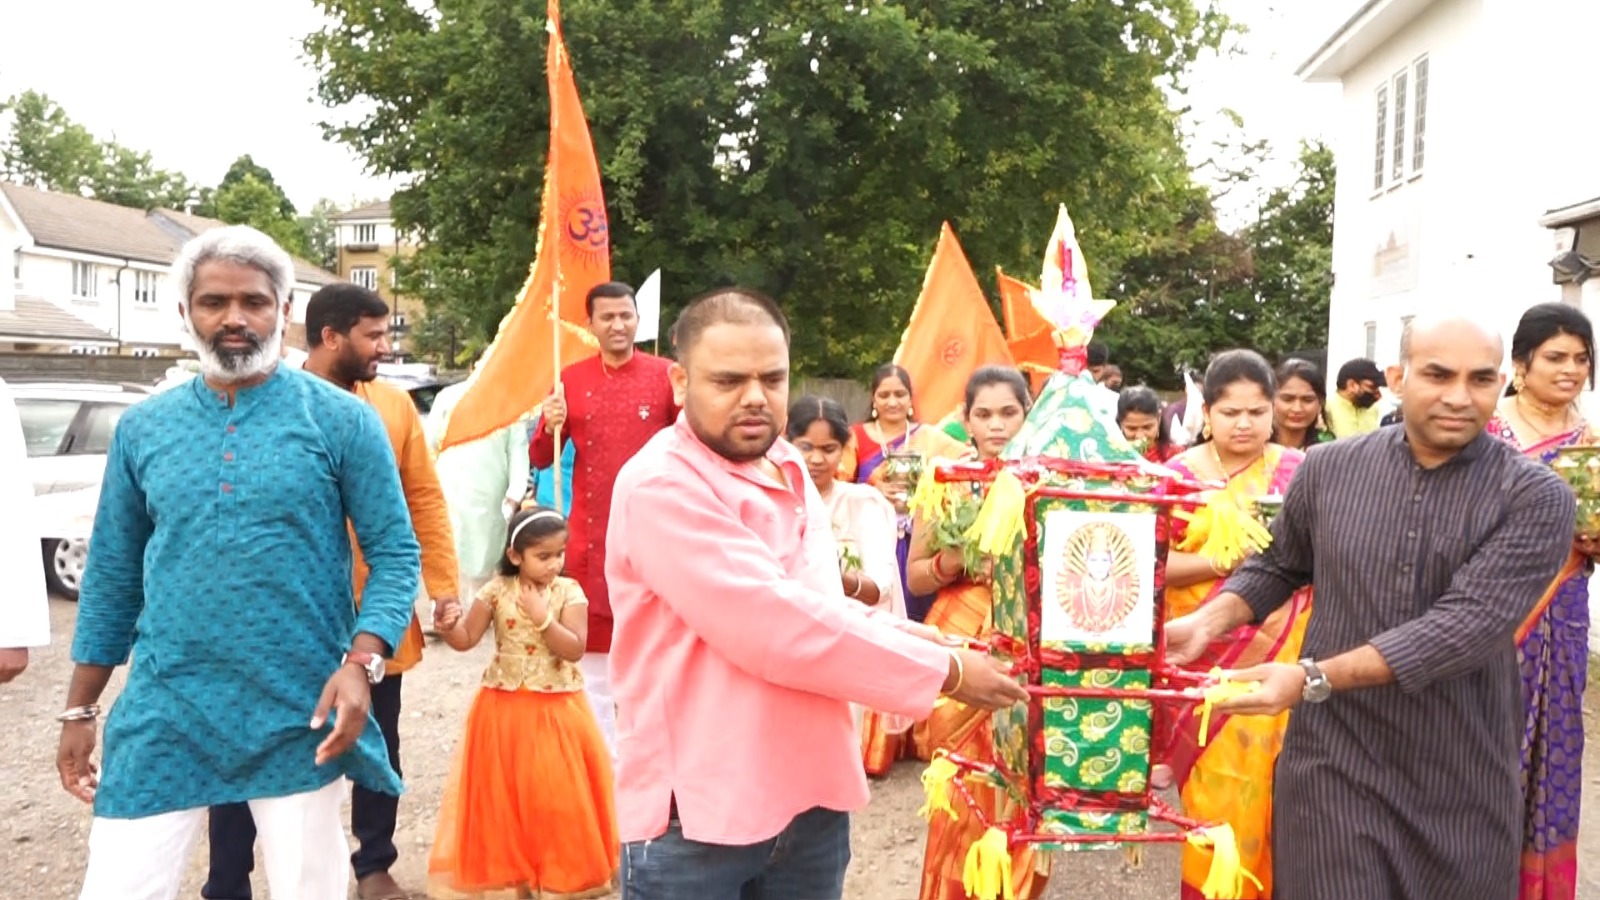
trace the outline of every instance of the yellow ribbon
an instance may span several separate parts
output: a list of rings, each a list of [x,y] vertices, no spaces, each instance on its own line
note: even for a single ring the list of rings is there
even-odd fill
[[[1024,517],[1027,493],[1021,481],[1008,469],[1002,469],[989,487],[979,513],[964,537],[976,543],[980,553],[991,556],[1010,554],[1024,530]]]
[[[1187,540],[1178,548],[1186,552],[1195,552],[1221,567],[1231,568],[1250,553],[1263,551],[1271,544],[1271,533],[1252,514],[1253,502],[1243,499],[1232,487],[1210,494],[1205,505],[1194,511],[1176,510],[1174,514],[1190,524],[1191,535],[1205,535],[1197,548],[1192,547],[1194,540]]]
[[[1253,692],[1259,688],[1259,682],[1238,682],[1229,680],[1227,673],[1220,668],[1213,668],[1209,673],[1212,678],[1216,679],[1216,683],[1204,689],[1202,697],[1200,726],[1198,742],[1199,747],[1205,747],[1207,742],[1210,716],[1214,705]]]
[[[1224,824],[1202,829],[1185,837],[1188,843],[1199,850],[1210,850],[1212,854],[1211,864],[1201,891],[1206,900],[1223,900],[1240,897],[1243,893],[1246,879],[1259,890],[1263,889],[1262,883],[1242,865],[1236,837],[1230,825]]]
[[[927,459],[923,465],[920,477],[912,495],[907,502],[908,511],[930,522],[940,519],[944,514],[948,496],[948,486],[939,482],[936,477],[937,460]]]
[[[935,756],[921,776],[921,780],[925,795],[925,802],[917,814],[925,820],[930,820],[935,813],[944,812],[953,820],[959,818],[951,803],[951,785],[960,772],[959,767],[945,755],[941,754]]]
[[[1000,829],[991,827],[970,848],[965,859],[962,877],[962,884],[967,896],[983,900],[1015,900],[1015,893],[1012,881],[1012,866],[1008,835]]]

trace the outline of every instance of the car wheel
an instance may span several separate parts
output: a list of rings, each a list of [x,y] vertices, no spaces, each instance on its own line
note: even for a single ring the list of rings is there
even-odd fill
[[[43,553],[46,582],[50,593],[75,602],[78,598],[87,558],[88,542],[83,539],[48,539],[43,542]]]

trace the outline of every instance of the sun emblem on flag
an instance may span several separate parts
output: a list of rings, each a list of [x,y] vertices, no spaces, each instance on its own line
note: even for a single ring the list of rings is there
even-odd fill
[[[947,366],[955,366],[965,354],[966,350],[965,342],[960,337],[952,337],[945,342],[940,352],[940,358],[942,363]]]

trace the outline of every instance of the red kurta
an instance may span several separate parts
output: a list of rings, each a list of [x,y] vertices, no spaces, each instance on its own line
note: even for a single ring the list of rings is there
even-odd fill
[[[605,543],[613,486],[620,468],[659,431],[672,425],[678,412],[667,375],[669,360],[636,351],[628,361],[615,369],[604,364],[598,356],[571,365],[561,373],[568,413],[562,436],[575,444],[566,573],[580,584],[589,601],[587,649],[592,652],[610,652],[613,616],[605,579]],[[551,433],[540,426],[530,445],[530,463],[539,470],[551,466],[558,456]]]

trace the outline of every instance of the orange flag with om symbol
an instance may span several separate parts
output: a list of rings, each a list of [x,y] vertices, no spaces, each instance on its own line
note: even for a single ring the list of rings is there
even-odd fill
[[[598,347],[586,328],[585,296],[592,286],[611,280],[608,224],[597,160],[561,32],[558,0],[548,0],[547,72],[551,106],[550,140],[535,258],[520,296],[501,323],[497,335],[471,374],[469,386],[450,415],[441,448],[479,439],[512,425],[536,408],[554,388],[557,369],[596,354]]]
[[[894,361],[905,368],[912,378],[917,419],[924,422],[938,422],[962,405],[967,380],[973,371],[984,365],[1013,365],[1006,340],[963,251],[948,223],[943,224],[938,244]]]

